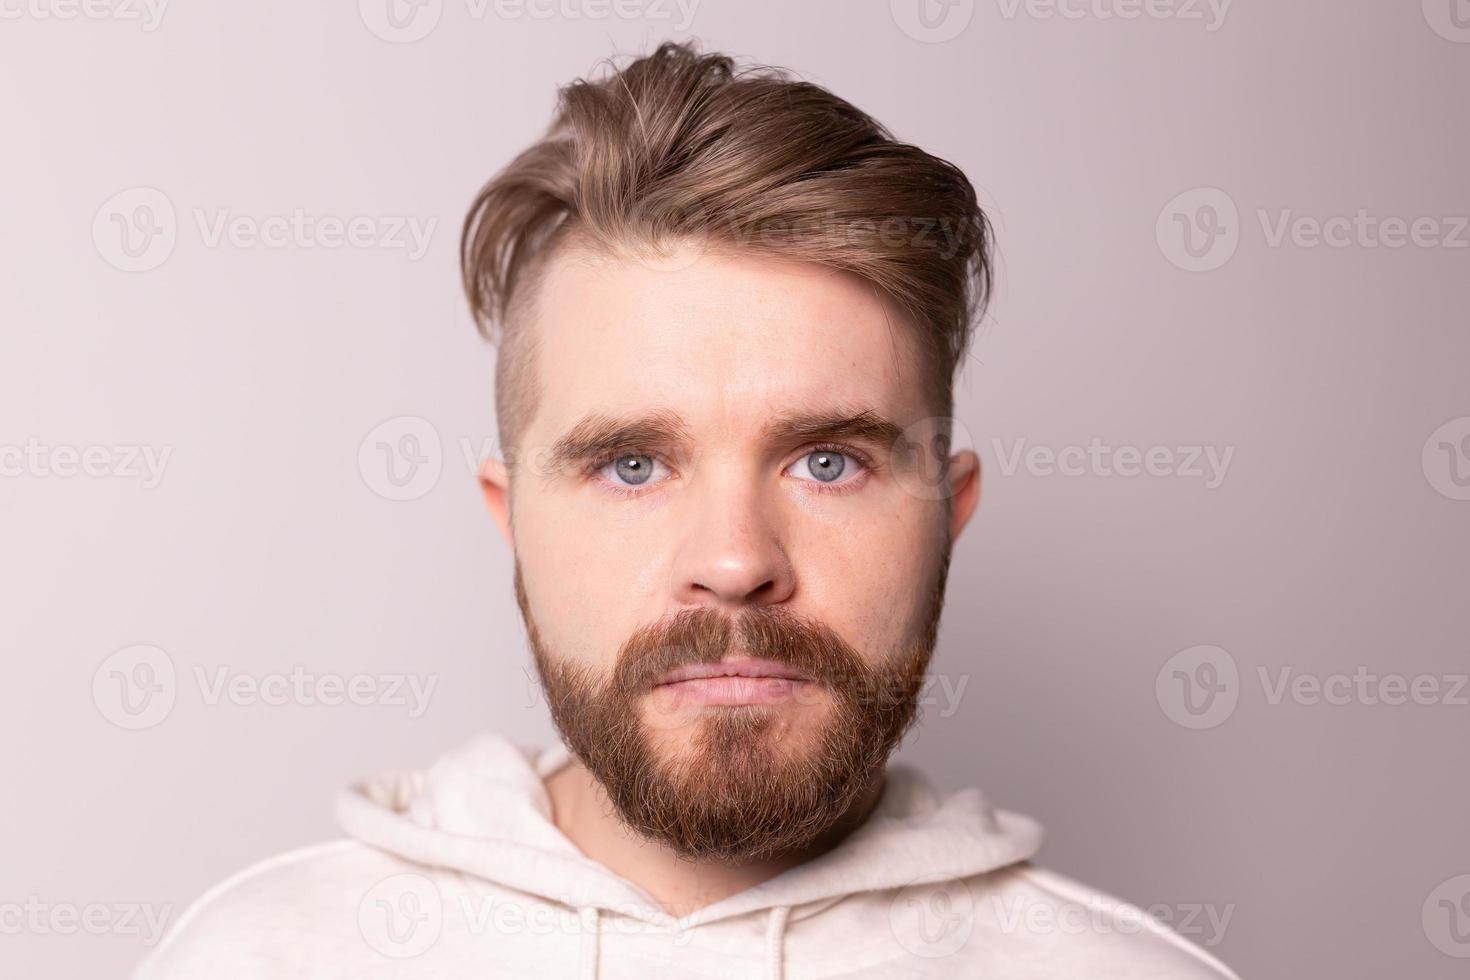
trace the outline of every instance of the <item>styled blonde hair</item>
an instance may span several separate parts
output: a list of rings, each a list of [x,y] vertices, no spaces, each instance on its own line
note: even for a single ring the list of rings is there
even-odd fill
[[[461,239],[461,275],[480,332],[497,344],[496,401],[502,447],[514,447],[536,407],[533,335],[524,329],[546,259],[568,241],[609,249],[671,244],[686,236],[720,248],[751,249],[855,273],[891,299],[912,321],[936,416],[951,415],[953,382],[991,287],[991,228],[965,175],[952,164],[895,139],[874,119],[820,86],[797,80],[781,69],[759,67],[737,70],[731,57],[669,42],[603,78],[577,80],[561,89],[558,111],[544,139],[525,150],[480,190],[466,218]]]

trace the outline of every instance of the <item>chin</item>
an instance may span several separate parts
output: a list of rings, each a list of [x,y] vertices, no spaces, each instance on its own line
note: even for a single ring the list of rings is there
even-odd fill
[[[736,756],[747,761],[757,755],[765,755],[773,763],[815,751],[831,715],[831,700],[825,695],[818,701],[749,704],[689,705],[675,713],[646,710],[643,715],[645,737],[658,757],[670,763],[708,764],[719,765]]]

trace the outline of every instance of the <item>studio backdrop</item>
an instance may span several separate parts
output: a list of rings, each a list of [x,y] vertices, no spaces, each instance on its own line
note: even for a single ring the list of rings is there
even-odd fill
[[[996,292],[956,388],[956,441],[983,458],[983,500],[955,550],[934,670],[901,757],[1046,826],[1040,860],[1146,909],[1247,977],[1461,978],[1470,967],[1470,643],[1470,321],[1470,11],[1462,0],[1350,3],[1315,0],[879,0],[793,3],[770,0],[365,0],[339,3],[0,0],[0,607],[4,607],[0,694],[0,974],[17,977],[123,976],[206,887],[265,856],[340,835],[330,808],[335,790],[371,772],[419,768],[484,729],[535,747],[554,741],[511,588],[511,557],[481,502],[475,467],[496,445],[492,349],[475,332],[458,281],[459,224],[480,184],[545,129],[558,85],[667,39],[688,39],[822,83],[971,176],[996,232]]]

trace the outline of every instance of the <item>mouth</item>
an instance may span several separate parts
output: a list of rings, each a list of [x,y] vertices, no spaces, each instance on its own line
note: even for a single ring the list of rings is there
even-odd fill
[[[683,665],[660,678],[653,688],[653,693],[657,698],[711,705],[768,704],[790,701],[795,695],[807,690],[815,683],[809,675],[777,662],[755,658],[728,658],[716,663],[692,664]]]

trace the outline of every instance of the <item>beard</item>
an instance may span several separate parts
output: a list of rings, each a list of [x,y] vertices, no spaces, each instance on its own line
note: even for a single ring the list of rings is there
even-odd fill
[[[918,696],[935,643],[951,553],[947,541],[917,639],[872,666],[827,625],[777,606],[749,606],[733,616],[709,606],[687,608],[635,632],[622,646],[610,672],[558,658],[546,645],[530,611],[518,559],[514,575],[516,595],[551,715],[566,745],[602,786],[622,822],[638,835],[690,859],[743,862],[805,851],[834,831],[880,778],[889,756],[915,719]],[[771,704],[688,705],[658,686],[658,679],[679,666],[714,663],[733,655],[771,660],[812,679],[790,685],[793,696]]]

